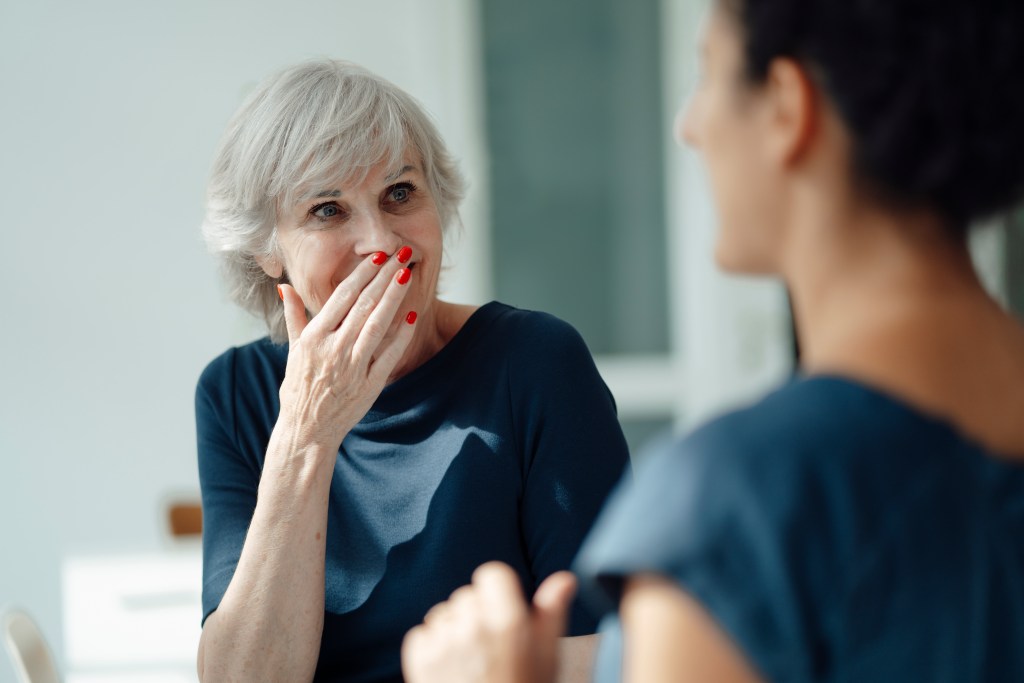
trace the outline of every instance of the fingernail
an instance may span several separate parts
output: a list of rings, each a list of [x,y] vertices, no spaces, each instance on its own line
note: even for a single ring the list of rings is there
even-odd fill
[[[412,253],[412,249],[408,246],[403,246],[397,253],[397,258],[398,262],[403,264],[409,261],[411,257]]]
[[[371,260],[374,265],[381,265],[386,262],[387,258],[388,258],[386,252],[379,251],[374,253]]]
[[[397,280],[398,284],[402,285],[406,284],[409,280],[411,276],[411,271],[407,268],[403,268],[398,272],[397,276]]]
[[[282,286],[278,285],[277,284],[277,292],[279,296],[279,297],[283,302],[284,298]]]
[[[414,324],[417,318],[417,313],[414,311],[410,311],[406,317],[406,322],[410,325]]]

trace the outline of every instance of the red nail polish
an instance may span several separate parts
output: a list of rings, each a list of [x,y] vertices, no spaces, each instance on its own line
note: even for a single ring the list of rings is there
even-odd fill
[[[398,284],[402,285],[406,284],[409,280],[411,276],[411,271],[407,268],[403,268],[398,272],[397,276],[397,280]]]
[[[414,311],[410,311],[406,317],[406,322],[410,325],[414,324],[417,318],[417,313]]]
[[[386,262],[387,258],[387,254],[381,251],[377,251],[379,252],[374,253],[371,259],[372,263],[379,266]]]
[[[284,298],[283,291],[281,286],[277,284],[277,292],[279,296],[279,297],[283,302]]]
[[[412,253],[412,249],[408,246],[403,246],[397,253],[397,258],[398,262],[403,264],[409,261],[411,257]]]

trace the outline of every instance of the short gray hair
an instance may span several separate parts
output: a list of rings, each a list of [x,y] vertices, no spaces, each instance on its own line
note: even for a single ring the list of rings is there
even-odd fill
[[[397,165],[408,148],[417,152],[422,162],[422,170],[444,229],[458,221],[458,207],[465,193],[464,180],[429,116],[416,100],[390,82],[351,62],[323,59],[302,63],[277,73],[260,84],[231,120],[217,153],[207,187],[206,212],[202,229],[208,247],[220,260],[232,300],[266,322],[273,342],[288,341],[283,312],[276,290],[277,280],[265,274],[256,258],[276,257],[276,221],[279,206],[290,205],[295,195],[316,184],[339,178],[361,182],[370,168],[384,160]]]

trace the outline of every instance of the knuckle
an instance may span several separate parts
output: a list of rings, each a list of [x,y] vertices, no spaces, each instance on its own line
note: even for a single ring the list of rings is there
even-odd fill
[[[383,323],[379,320],[371,317],[364,325],[363,329],[363,333],[371,338],[380,339],[386,334],[387,329]]]
[[[370,315],[376,306],[376,302],[372,296],[365,292],[356,299],[356,300],[351,309],[350,315],[353,314],[360,317],[365,317]]]

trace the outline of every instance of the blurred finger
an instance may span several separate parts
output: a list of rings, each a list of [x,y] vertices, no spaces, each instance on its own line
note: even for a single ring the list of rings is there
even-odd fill
[[[424,618],[423,622],[426,626],[431,627],[443,622],[452,616],[451,604],[446,601],[437,604],[430,608]]]
[[[501,629],[510,628],[524,620],[528,613],[518,575],[508,565],[497,562],[490,562],[479,567],[473,574],[473,585],[477,588],[480,602],[492,624]]]
[[[419,675],[424,654],[429,651],[428,645],[429,637],[426,629],[423,625],[412,628],[404,637],[401,647],[401,656],[402,670],[405,680],[409,683],[416,683],[422,680]]]
[[[533,598],[534,613],[533,618],[537,626],[539,636],[544,640],[553,640],[561,636],[565,633],[570,607],[577,588],[577,579],[571,572],[561,571],[550,576],[540,585]]]

